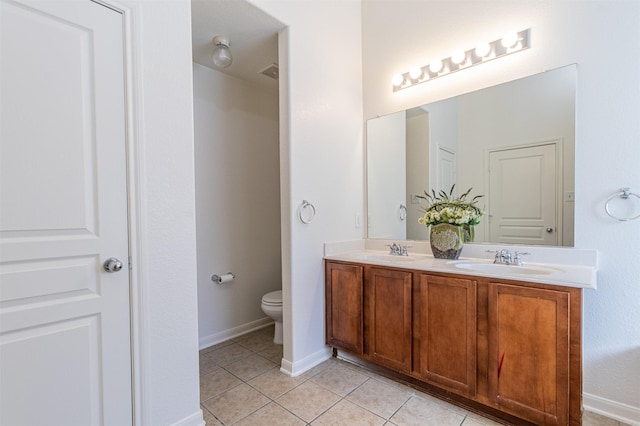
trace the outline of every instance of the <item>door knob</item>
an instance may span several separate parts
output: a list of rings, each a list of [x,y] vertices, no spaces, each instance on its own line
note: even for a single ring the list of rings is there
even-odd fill
[[[547,233],[551,233],[553,232],[553,228],[549,227],[547,229],[546,227],[546,231]]]
[[[110,273],[117,272],[121,270],[123,265],[121,261],[118,259],[113,257],[106,260],[103,265],[105,271]]]

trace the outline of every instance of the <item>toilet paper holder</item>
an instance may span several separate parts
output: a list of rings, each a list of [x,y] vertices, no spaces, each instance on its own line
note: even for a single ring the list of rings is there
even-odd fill
[[[214,282],[220,284],[232,281],[235,279],[235,274],[229,272],[225,274],[213,274],[211,277],[212,282]]]

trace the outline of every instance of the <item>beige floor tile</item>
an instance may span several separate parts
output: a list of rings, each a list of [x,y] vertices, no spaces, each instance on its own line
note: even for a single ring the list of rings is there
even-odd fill
[[[279,371],[279,369],[272,369],[250,380],[248,384],[267,396],[273,399],[275,399],[303,383],[307,379],[303,377],[291,377]]]
[[[229,345],[234,343],[231,339],[226,341],[222,342],[216,344],[200,350],[200,354],[206,354],[213,351]]]
[[[582,426],[618,426],[619,424],[618,420],[613,419],[588,411],[584,411],[582,418]]]
[[[232,388],[239,385],[243,382],[222,368],[219,368],[200,378],[200,401],[203,402]]]
[[[234,426],[264,426],[268,425],[287,426],[306,426],[305,422],[280,406],[274,402],[273,402],[255,412],[234,424]]]
[[[213,371],[218,368],[219,368],[218,364],[214,360],[210,358],[205,355],[201,354],[199,360],[200,376],[203,376]]]
[[[417,396],[412,396],[392,417],[390,421],[399,426],[458,426],[462,424],[465,416],[443,407],[442,405],[426,399],[421,398]]]
[[[502,424],[481,416],[477,414],[469,412],[467,415],[463,423],[463,426],[501,426]]]
[[[221,421],[227,426],[247,416],[270,402],[270,400],[256,390],[245,384],[242,384],[234,388],[204,402],[203,405]]]
[[[346,400],[342,400],[317,418],[311,425],[316,426],[381,426],[385,423],[384,419]]]
[[[346,399],[388,420],[413,394],[388,383],[371,378],[364,383],[348,395]]]
[[[223,347],[210,352],[206,354],[206,356],[221,366],[225,366],[242,359],[247,356],[252,354],[251,351],[241,346],[236,343],[231,344]]]
[[[225,426],[215,418],[207,409],[202,406],[203,415],[206,426]]]
[[[305,421],[310,422],[340,400],[340,396],[311,381],[307,381],[278,398],[276,402],[291,412]]]
[[[245,340],[252,338],[256,336],[269,336],[273,337],[274,333],[275,325],[271,323],[271,325],[253,331],[236,337],[231,340],[237,342]]]
[[[234,340],[234,342],[254,352],[259,352],[269,348],[274,345],[273,340],[274,335],[272,330],[269,334],[269,331],[262,331],[267,329],[262,329],[252,333],[240,337]]]
[[[311,378],[331,367],[340,364],[344,364],[344,362],[338,360],[332,357],[321,363],[315,366],[301,375],[310,378]]]
[[[231,373],[242,380],[247,381],[277,367],[275,364],[268,360],[255,354],[251,354],[235,362],[227,365],[224,368]]]
[[[367,380],[369,377],[345,365],[337,364],[323,371],[311,378],[312,381],[325,387],[333,392],[343,396],[347,395]]]
[[[414,395],[419,398],[426,401],[431,404],[438,405],[450,411],[452,411],[460,415],[464,418],[469,414],[469,411],[461,407],[430,395],[419,390],[415,390]]]
[[[280,367],[283,356],[283,346],[281,345],[272,344],[269,348],[258,352],[257,354],[273,362]]]
[[[200,388],[204,420],[208,426],[220,426],[236,423],[243,426],[260,425],[296,426],[311,422],[315,425],[343,425],[372,424],[389,426],[428,425],[499,426],[496,422],[421,392],[396,381],[382,377],[349,362],[331,358],[298,377],[292,378],[280,372],[278,366],[282,357],[282,346],[271,343],[274,330],[272,326],[200,351]],[[583,426],[629,426],[615,420],[585,410],[583,417]]]

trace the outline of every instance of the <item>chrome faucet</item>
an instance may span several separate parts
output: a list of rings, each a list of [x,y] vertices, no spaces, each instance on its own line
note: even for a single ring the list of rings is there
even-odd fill
[[[513,264],[517,266],[521,266],[523,265],[521,256],[522,257],[524,255],[529,255],[532,253],[526,252],[522,252],[516,251],[515,254],[515,256],[513,260]]]
[[[515,255],[513,258],[511,252],[507,249],[502,249],[495,252],[494,264],[500,264],[511,265],[522,266],[522,256],[531,254],[526,252],[515,251]]]
[[[508,249],[503,249],[499,251],[496,251],[496,254],[494,260],[494,264],[503,264],[510,265],[512,262],[512,256]]]
[[[408,248],[412,247],[411,246],[407,245],[402,245],[394,242],[393,244],[387,245],[390,249],[389,255],[390,254],[391,255],[408,256]]]

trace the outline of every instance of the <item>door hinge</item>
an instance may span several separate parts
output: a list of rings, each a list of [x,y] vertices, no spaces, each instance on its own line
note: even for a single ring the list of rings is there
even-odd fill
[[[132,261],[132,257],[130,255],[128,258],[128,263],[129,271],[132,271],[133,267]]]

